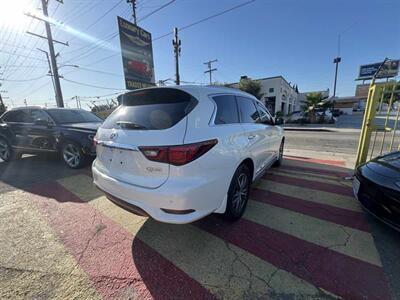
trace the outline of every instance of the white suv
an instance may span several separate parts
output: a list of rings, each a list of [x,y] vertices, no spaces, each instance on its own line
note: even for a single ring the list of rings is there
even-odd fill
[[[111,201],[129,211],[143,215],[148,215],[159,221],[179,224],[192,222],[213,213],[223,213],[228,219],[239,219],[244,212],[249,196],[250,183],[261,177],[272,164],[279,165],[282,160],[284,137],[282,128],[275,126],[273,119],[263,104],[250,94],[234,89],[219,87],[177,86],[173,87],[141,89],[124,94],[121,99],[121,104],[105,121],[96,133],[97,155],[92,168],[95,185],[103,191]]]

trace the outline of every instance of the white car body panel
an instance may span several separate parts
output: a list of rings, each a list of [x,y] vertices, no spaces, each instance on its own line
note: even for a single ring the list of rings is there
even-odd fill
[[[98,143],[97,149],[98,155],[92,166],[94,182],[100,189],[115,197],[140,208],[157,220],[163,222],[180,224],[192,222],[212,213],[225,213],[228,189],[235,171],[244,160],[250,159],[254,164],[253,180],[262,175],[266,168],[273,164],[278,157],[279,147],[283,137],[283,129],[276,126],[260,124],[250,124],[240,123],[215,125],[213,120],[216,112],[216,104],[210,97],[217,95],[230,94],[244,96],[256,100],[253,96],[235,89],[212,87],[184,86],[172,87],[182,90],[190,94],[198,100],[196,107],[186,116],[171,128],[160,130],[136,130],[108,129],[100,128],[96,136]],[[156,146],[189,144],[205,141],[217,138],[218,143],[206,153],[188,164],[178,166],[148,160],[138,148],[140,146]],[[194,212],[183,214],[167,213],[161,209],[180,210],[194,210]],[[254,134],[255,138],[248,138]]]

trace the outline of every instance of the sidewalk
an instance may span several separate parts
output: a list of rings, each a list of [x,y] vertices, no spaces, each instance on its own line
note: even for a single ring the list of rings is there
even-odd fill
[[[355,155],[352,155],[343,153],[327,152],[321,151],[305,150],[285,149],[284,154],[288,156],[294,156],[308,158],[314,158],[328,160],[340,160],[345,162],[345,167],[349,169],[349,170],[353,170],[355,165],[356,158]]]

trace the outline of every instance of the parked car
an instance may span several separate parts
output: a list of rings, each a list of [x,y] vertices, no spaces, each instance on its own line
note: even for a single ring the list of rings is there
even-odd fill
[[[343,111],[339,109],[333,109],[332,113],[334,117],[338,117],[343,114]]]
[[[142,89],[122,95],[122,105],[107,118],[96,134],[97,156],[92,166],[94,184],[105,192],[109,199],[127,210],[139,214],[148,215],[159,221],[171,223],[189,223],[213,213],[220,213],[233,220],[241,217],[246,208],[251,183],[260,178],[271,165],[279,165],[282,161],[284,142],[283,129],[275,125],[272,117],[264,105],[253,96],[235,89],[219,87],[179,86],[171,87]]]
[[[79,109],[53,108],[29,107],[15,108],[4,113],[0,118],[0,158],[6,162],[20,157],[24,154],[53,153],[60,153],[65,163],[72,168],[79,168],[85,165],[89,157],[95,156],[95,147],[93,144],[93,138],[97,129],[102,122],[102,119],[87,111]]]
[[[305,118],[305,113],[302,111],[293,111],[287,118],[287,120],[291,121],[295,121],[299,120],[303,118]]]
[[[355,195],[365,209],[374,216],[388,224],[394,228],[400,231],[400,150],[380,156],[357,168],[353,182],[353,189]]]

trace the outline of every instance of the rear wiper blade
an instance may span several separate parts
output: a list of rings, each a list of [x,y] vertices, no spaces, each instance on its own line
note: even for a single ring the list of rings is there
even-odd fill
[[[131,129],[148,129],[144,126],[140,125],[133,122],[125,121],[119,121],[115,123],[122,128]]]

